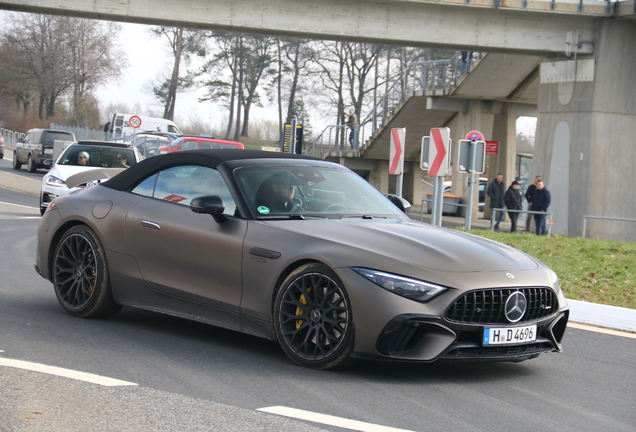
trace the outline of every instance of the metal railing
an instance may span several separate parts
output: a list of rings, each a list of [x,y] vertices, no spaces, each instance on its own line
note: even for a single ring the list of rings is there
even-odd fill
[[[63,125],[59,124],[51,123],[49,128],[53,129],[71,132],[73,133],[78,141],[83,140],[96,140],[107,141],[115,139],[114,133],[110,132],[106,132],[102,130],[98,129],[92,129],[84,127]],[[116,137],[121,139],[121,137]]]
[[[465,52],[464,60],[461,52],[456,52],[452,58],[446,59],[416,62],[412,62],[401,76],[393,82],[385,94],[379,99],[358,127],[356,149],[352,149],[349,143],[349,130],[347,125],[331,125],[326,127],[311,146],[305,149],[304,153],[310,155],[323,158],[327,155],[350,152],[354,156],[363,151],[368,143],[377,136],[382,127],[386,126],[389,120],[399,109],[402,104],[411,96],[429,96],[447,95],[457,86],[459,77],[470,72],[474,66],[476,61],[484,57],[484,53]]]
[[[625,218],[605,217],[587,215],[583,215],[583,230],[582,237],[586,239],[587,223],[587,219],[595,219],[606,220],[619,221],[636,222],[636,219]]]
[[[3,128],[0,128],[0,135],[4,138],[4,142],[5,148],[12,150],[14,149],[18,139],[23,138],[26,134]]]
[[[526,210],[516,210],[500,208],[492,208],[491,210],[490,225],[490,229],[493,230],[495,223],[495,217],[497,212],[504,212],[520,213],[538,215],[545,215],[548,220],[552,220],[553,212],[546,212]],[[546,221],[546,235],[550,237],[552,225]]]

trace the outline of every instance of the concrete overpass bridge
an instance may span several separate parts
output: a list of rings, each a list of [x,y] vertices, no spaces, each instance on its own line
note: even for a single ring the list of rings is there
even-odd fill
[[[460,84],[449,98],[413,99],[413,112],[423,113],[420,122],[440,125],[444,111],[454,112],[446,123],[453,129],[453,141],[470,129],[480,129],[490,138],[513,143],[515,113],[527,109],[535,92],[538,119],[534,164],[552,192],[556,225],[553,231],[577,235],[582,233],[583,215],[633,218],[636,212],[636,172],[631,165],[636,158],[636,147],[632,142],[636,132],[636,57],[632,49],[636,36],[636,12],[634,0],[613,2],[588,0],[220,0],[90,0],[0,0],[0,9],[150,24],[412,46],[421,46],[490,53],[471,78]],[[636,230],[617,222],[590,225],[588,233],[593,236],[636,241]],[[519,66],[520,71],[496,75],[485,66],[500,54],[497,71],[506,64]],[[375,159],[382,166],[381,148],[373,144],[360,159]],[[506,174],[514,165],[514,154],[505,154]],[[491,136],[488,135],[489,115],[493,118]],[[484,91],[495,83],[501,90]],[[381,189],[389,182],[378,178]],[[528,73],[527,66],[533,62],[535,67]],[[415,158],[415,150],[409,150],[409,157]],[[517,78],[527,72],[524,81]],[[409,138],[417,134],[406,132]]]

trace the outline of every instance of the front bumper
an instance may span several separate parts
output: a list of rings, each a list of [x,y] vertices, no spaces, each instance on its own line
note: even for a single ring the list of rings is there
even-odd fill
[[[397,316],[388,323],[378,338],[376,348],[378,353],[391,359],[430,362],[438,360],[464,360],[513,361],[535,357],[542,353],[562,350],[561,343],[567,325],[569,310],[565,308],[543,319],[524,323],[522,325],[537,324],[537,336],[534,342],[523,344],[487,346],[483,344],[484,329],[494,325],[453,323],[431,316],[408,314]],[[514,328],[520,326],[510,324],[502,327]]]

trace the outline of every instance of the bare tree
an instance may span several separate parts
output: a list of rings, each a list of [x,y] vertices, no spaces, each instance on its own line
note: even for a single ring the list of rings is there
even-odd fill
[[[96,24],[95,20],[79,19],[69,19],[68,25],[64,29],[67,41],[67,58],[72,92],[71,103],[71,112],[74,118],[74,123],[81,124],[86,118],[87,102],[95,100],[91,95],[96,87],[113,79],[118,80],[122,69],[126,67],[127,61],[122,51],[116,48],[115,37],[121,30],[121,25],[117,23],[107,22]]]
[[[26,109],[36,94],[38,99],[38,115],[40,119],[54,117],[57,99],[66,92],[72,89],[74,105],[82,99],[86,102],[93,99],[87,98],[89,92],[107,80],[117,76],[124,61],[122,57],[118,63],[112,62],[116,52],[117,25],[76,18],[28,14],[12,14],[12,25],[3,32],[1,45],[3,50],[10,56],[12,65],[6,71],[14,76],[9,81],[13,91]]]
[[[197,30],[188,30],[178,27],[168,27],[160,26],[151,29],[152,33],[158,37],[164,36],[167,40],[172,53],[173,61],[172,71],[170,78],[157,86],[154,90],[156,96],[164,105],[164,111],[163,118],[173,120],[175,109],[177,92],[180,88],[184,89],[192,86],[194,80],[184,78],[180,76],[180,70],[182,61],[188,65],[192,54],[196,54],[200,56],[204,56],[206,51],[205,42],[205,32]]]

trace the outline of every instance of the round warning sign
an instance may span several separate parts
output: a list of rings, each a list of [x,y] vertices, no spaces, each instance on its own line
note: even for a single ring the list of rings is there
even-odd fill
[[[467,134],[465,139],[467,140],[474,141],[485,141],[484,135],[479,131],[475,130],[471,131]]]
[[[141,126],[142,122],[141,118],[138,116],[131,116],[129,120],[129,125],[133,128],[138,128]]]

